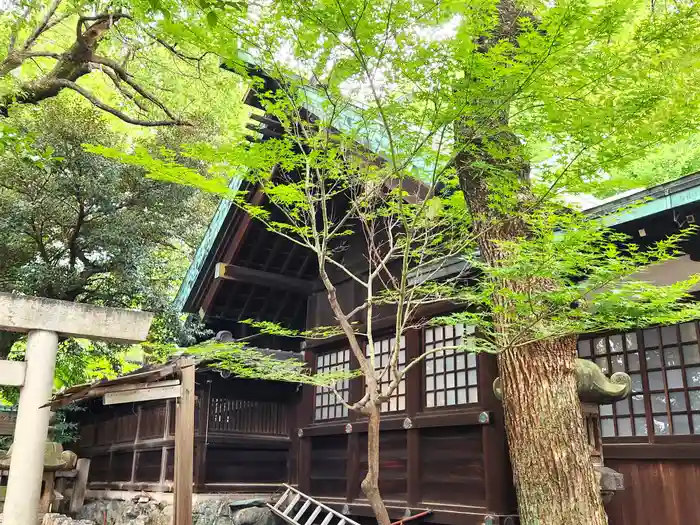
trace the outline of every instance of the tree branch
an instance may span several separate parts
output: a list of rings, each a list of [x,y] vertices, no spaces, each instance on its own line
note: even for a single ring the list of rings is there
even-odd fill
[[[178,120],[166,105],[133,80],[133,76],[127,72],[124,68],[115,61],[101,56],[93,56],[91,62],[111,68],[120,79],[126,83],[140,95],[148,100],[161,109],[168,117],[174,121]]]
[[[71,89],[85,98],[95,106],[115,116],[124,122],[135,125],[147,127],[172,126],[191,126],[191,124],[185,121],[175,119],[169,120],[142,120],[133,118],[129,116],[117,109],[107,105],[98,99],[91,93],[76,83],[65,79],[55,79],[50,82],[54,86]]]
[[[149,108],[144,105],[136,96],[124,88],[120,79],[115,72],[109,69],[102,68],[98,68],[99,70],[110,78],[117,89],[123,96],[134,103],[140,109],[145,112],[149,112]]]
[[[25,42],[23,46],[23,50],[28,51],[41,34],[69,16],[67,14],[50,24],[52,18],[62,1],[63,0],[54,0],[42,19],[42,20]]]

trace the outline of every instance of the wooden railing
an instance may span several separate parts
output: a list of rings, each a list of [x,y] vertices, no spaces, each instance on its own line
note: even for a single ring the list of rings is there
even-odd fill
[[[285,405],[281,403],[260,401],[220,398],[211,398],[208,432],[238,432],[250,434],[275,435],[287,435],[289,430]]]

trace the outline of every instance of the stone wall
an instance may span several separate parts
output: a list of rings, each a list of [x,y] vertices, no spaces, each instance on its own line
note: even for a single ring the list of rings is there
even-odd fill
[[[87,502],[74,519],[58,514],[45,515],[42,525],[172,525],[173,508],[171,504],[156,501],[144,495],[130,500],[95,500]],[[262,500],[250,500],[246,502],[223,497],[218,499],[210,499],[195,503],[193,511],[193,525],[281,525],[267,508],[262,505]],[[235,501],[237,507],[233,511],[229,505]]]

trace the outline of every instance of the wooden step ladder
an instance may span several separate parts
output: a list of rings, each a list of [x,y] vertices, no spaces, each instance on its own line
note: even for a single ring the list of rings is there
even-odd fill
[[[275,514],[291,525],[360,525],[360,524],[296,489],[290,485],[284,484],[285,491],[275,504],[268,503],[267,506]],[[320,523],[316,521],[325,513]]]

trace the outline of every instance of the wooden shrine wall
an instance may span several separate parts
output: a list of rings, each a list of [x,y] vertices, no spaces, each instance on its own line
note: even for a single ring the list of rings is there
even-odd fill
[[[295,387],[276,383],[221,379],[217,374],[198,374],[196,394],[194,475],[196,490],[200,492],[263,491],[270,486],[289,481],[295,456],[291,448],[292,424],[296,408]],[[175,402],[171,400],[122,405],[104,406],[98,403],[79,413],[80,438],[75,447],[80,456],[92,458],[89,487],[95,489],[170,491],[173,484],[174,462]]]
[[[453,406],[433,407],[426,406],[426,378],[419,367],[414,367],[407,377],[405,407],[396,411],[383,413],[380,438],[380,491],[387,503],[391,518],[399,520],[409,508],[413,514],[429,508],[434,511],[427,522],[461,525],[482,524],[488,515],[494,518],[493,523],[508,523],[504,518],[514,512],[515,504],[499,401],[494,398],[491,387],[496,371],[495,357],[483,354],[478,356],[478,401]],[[363,417],[351,414],[326,421],[319,420],[318,408],[326,403],[312,387],[305,387],[299,411],[299,489],[361,520],[373,514],[359,486],[367,470],[367,424]],[[406,335],[408,359],[422,350],[421,335],[416,331]],[[325,347],[307,353],[307,359],[312,368],[323,353],[333,353],[333,349]],[[359,380],[350,380],[350,399],[359,398],[362,386]]]
[[[610,525],[683,525],[691,523],[700,523],[700,504],[695,489],[700,486],[700,447],[696,444],[688,444],[662,446],[654,445],[643,445],[644,449],[634,445],[620,445],[604,446],[604,453],[611,457],[606,456],[605,463],[624,475],[624,491],[617,493],[606,507]],[[627,456],[613,459],[612,456]],[[620,450],[622,446],[630,450]]]

